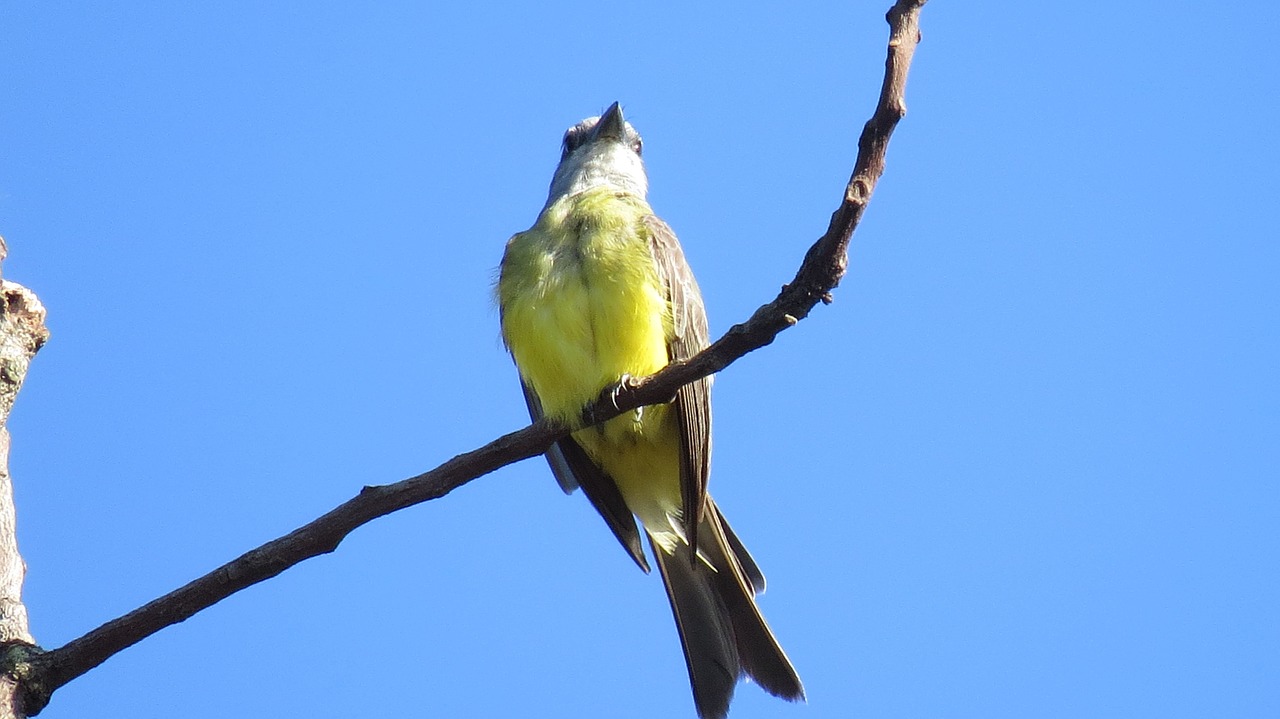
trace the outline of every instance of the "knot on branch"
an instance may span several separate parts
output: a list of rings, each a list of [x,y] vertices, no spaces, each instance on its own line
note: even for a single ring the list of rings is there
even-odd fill
[[[859,205],[864,205],[869,201],[871,193],[871,187],[867,179],[862,177],[854,177],[846,187],[845,201],[852,204]]]
[[[20,641],[12,641],[0,645],[0,675],[16,684],[15,698],[22,704],[20,708],[25,716],[35,716],[47,705],[53,690],[46,680],[44,666],[38,659],[46,652],[36,645]]]

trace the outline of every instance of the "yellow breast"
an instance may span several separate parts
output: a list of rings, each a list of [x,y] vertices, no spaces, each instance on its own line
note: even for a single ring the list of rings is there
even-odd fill
[[[545,414],[571,423],[577,420],[582,409],[626,374],[646,377],[668,364],[667,341],[672,326],[670,309],[654,263],[642,218],[652,212],[646,203],[632,196],[601,189],[562,199],[545,210],[533,229],[512,238],[506,250],[498,290],[503,316],[503,335],[522,377],[538,396]],[[664,545],[674,542],[667,517],[679,514],[679,428],[668,405],[655,405],[636,410],[572,436],[615,481],[629,507]]]
[[[601,188],[562,199],[545,210],[533,228],[513,238],[507,248],[498,290],[503,316],[503,336],[525,381],[533,387],[547,414],[570,421],[605,388],[617,382],[623,374],[646,376],[666,366],[670,314],[641,219],[651,211],[646,203],[636,197]]]

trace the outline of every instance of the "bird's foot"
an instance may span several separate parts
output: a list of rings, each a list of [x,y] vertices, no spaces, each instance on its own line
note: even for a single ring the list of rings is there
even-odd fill
[[[619,399],[623,393],[634,389],[639,385],[632,375],[625,373],[620,377],[618,382],[612,387],[608,389],[608,396],[610,404],[615,411],[620,412],[622,411],[619,405]]]

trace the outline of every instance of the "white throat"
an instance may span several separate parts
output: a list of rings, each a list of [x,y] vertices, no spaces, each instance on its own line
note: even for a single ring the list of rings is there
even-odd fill
[[[609,187],[644,199],[647,193],[647,177],[641,156],[621,142],[603,141],[588,144],[578,148],[560,163],[553,178],[546,206],[550,206],[563,197],[575,195],[597,187]]]

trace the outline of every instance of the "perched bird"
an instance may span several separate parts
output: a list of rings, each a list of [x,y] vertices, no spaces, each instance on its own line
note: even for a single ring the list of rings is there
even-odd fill
[[[532,418],[549,416],[574,426],[585,407],[624,378],[654,374],[670,362],[691,357],[708,344],[708,327],[701,294],[673,231],[649,208],[641,139],[615,102],[600,116],[585,119],[567,130],[547,201],[534,226],[508,240],[496,288],[504,340],[518,369]],[[580,486],[631,557],[645,572],[649,571],[635,518],[639,518],[662,576],[680,634],[698,714],[704,719],[725,717],[737,681],[745,674],[771,694],[793,701],[805,697],[799,677],[759,611],[754,598],[766,585],[761,571],[727,523],[707,491],[711,444],[710,377],[682,387],[672,402],[640,408],[562,439],[545,454],[556,478],[567,493]]]

